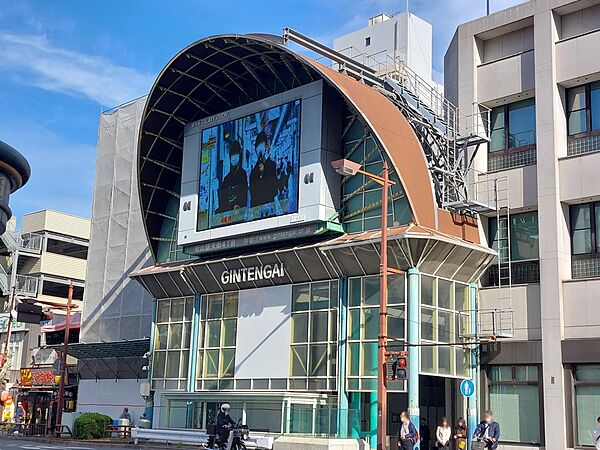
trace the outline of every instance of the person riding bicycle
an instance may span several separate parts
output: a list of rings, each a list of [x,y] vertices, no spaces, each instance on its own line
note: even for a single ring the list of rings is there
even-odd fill
[[[221,405],[220,411],[217,416],[216,421],[216,433],[219,438],[221,445],[226,443],[229,435],[229,431],[231,427],[236,425],[236,422],[229,415],[231,407],[226,403]]]

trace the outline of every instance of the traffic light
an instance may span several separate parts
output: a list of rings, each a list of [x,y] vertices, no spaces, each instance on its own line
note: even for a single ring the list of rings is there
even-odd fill
[[[393,373],[394,380],[405,381],[408,379],[408,358],[405,356],[399,356],[392,365]]]

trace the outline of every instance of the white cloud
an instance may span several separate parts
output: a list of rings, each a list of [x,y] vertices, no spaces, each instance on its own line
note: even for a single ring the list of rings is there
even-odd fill
[[[23,35],[0,33],[0,71],[7,73],[13,80],[47,90],[90,99],[104,106],[111,107],[145,94],[151,89],[154,76],[146,73],[141,73],[134,69],[115,64],[103,57],[88,55],[60,48],[41,35]]]

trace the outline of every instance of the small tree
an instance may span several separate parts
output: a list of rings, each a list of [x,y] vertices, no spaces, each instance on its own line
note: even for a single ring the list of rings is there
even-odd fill
[[[97,439],[105,437],[105,432],[108,426],[112,424],[112,419],[108,416],[98,413],[93,413],[85,413],[77,417],[74,422],[73,437],[77,439]]]

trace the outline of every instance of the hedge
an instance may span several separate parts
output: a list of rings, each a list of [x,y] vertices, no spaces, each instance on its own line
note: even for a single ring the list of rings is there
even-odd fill
[[[108,416],[98,413],[84,413],[77,417],[74,422],[73,437],[77,439],[97,439],[105,437],[105,429],[112,424],[112,419]]]

